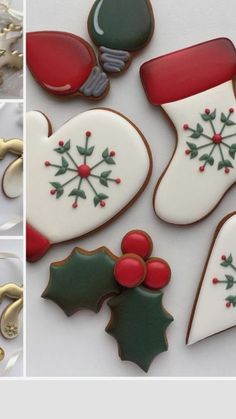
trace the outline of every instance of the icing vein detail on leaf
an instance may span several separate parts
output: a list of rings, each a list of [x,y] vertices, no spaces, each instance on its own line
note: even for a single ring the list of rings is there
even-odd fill
[[[213,278],[212,283],[215,285],[220,284],[224,285],[226,290],[229,290],[234,288],[236,284],[236,267],[233,262],[233,257],[231,253],[227,258],[224,254],[222,257],[223,262],[220,265],[225,268],[229,268],[232,271],[227,274],[225,274],[225,279],[221,280],[217,278]],[[230,295],[225,299],[227,308],[232,308],[230,307],[236,308],[236,294],[234,295]],[[230,273],[235,272],[234,276]]]

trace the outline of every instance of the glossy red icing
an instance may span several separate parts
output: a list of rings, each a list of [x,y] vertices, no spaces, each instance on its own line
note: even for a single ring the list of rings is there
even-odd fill
[[[142,259],[138,256],[130,254],[127,254],[120,258],[117,262],[115,266],[114,273],[116,281],[121,285],[128,288],[132,288],[138,286],[143,280],[145,276],[146,270],[145,264]]]
[[[231,41],[225,38],[220,38],[190,47],[152,60],[142,65],[140,71],[141,79],[149,101],[154,105],[159,105],[183,99],[214,87],[232,79],[236,74],[236,51],[234,46]]]
[[[28,33],[26,38],[27,60],[28,67],[33,75],[40,85],[50,92],[57,95],[69,95],[78,91],[88,78],[93,68],[96,64],[96,58],[92,48],[85,40],[75,35],[66,32],[46,31],[36,32]]]
[[[125,235],[122,241],[121,246],[122,253],[133,253],[137,255],[138,255],[144,259],[146,259],[151,255],[153,247],[153,245],[151,237],[146,233],[142,231],[138,230],[135,230],[131,231]]]
[[[159,258],[152,258],[146,262],[146,267],[147,271],[145,279],[143,283],[147,288],[154,290],[158,290],[164,287],[170,282],[171,274],[171,270],[168,264],[163,260]]]
[[[50,244],[49,240],[31,226],[31,225],[27,224],[26,229],[26,248],[27,260],[30,262],[34,262],[41,258],[48,250],[50,248]]]

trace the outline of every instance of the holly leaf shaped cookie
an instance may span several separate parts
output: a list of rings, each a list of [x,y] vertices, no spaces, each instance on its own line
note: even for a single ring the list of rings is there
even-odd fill
[[[115,262],[117,258],[104,246],[91,252],[88,252],[79,248],[75,248],[68,258],[62,261],[50,264],[50,276],[49,283],[45,291],[43,292],[42,297],[53,301],[61,307],[68,317],[82,309],[89,309],[96,313],[99,311],[104,300],[110,296],[115,294],[119,294],[120,288],[116,282],[113,274]]]
[[[173,320],[172,316],[163,308],[162,303],[163,292],[159,291],[151,291],[142,287],[134,288],[123,291],[120,295],[109,300],[108,304],[111,308],[112,316],[110,322],[105,330],[117,340],[119,347],[119,354],[122,360],[128,360],[135,363],[147,373],[149,367],[155,356],[167,350],[168,346],[165,333],[167,328]]]

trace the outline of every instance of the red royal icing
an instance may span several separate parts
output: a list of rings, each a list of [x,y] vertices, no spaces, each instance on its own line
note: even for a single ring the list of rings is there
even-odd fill
[[[34,262],[41,258],[48,250],[50,247],[50,243],[48,239],[31,226],[31,225],[27,224],[26,229],[26,248],[27,260],[30,262]]]
[[[78,173],[82,178],[86,178],[90,176],[91,170],[91,169],[88,165],[84,164],[82,166],[81,164],[78,168]]]
[[[171,275],[171,270],[168,264],[164,260],[157,258],[152,258],[146,262],[146,267],[147,271],[145,279],[143,283],[147,288],[155,290],[158,290],[165,287],[170,281]]]
[[[235,48],[231,41],[225,38],[220,38],[200,44],[156,58],[142,65],[140,72],[143,85],[149,100],[153,105],[158,105],[176,101],[189,97],[219,85],[234,78],[236,74],[236,53]]]
[[[135,255],[129,254],[124,256],[119,259],[115,266],[114,273],[116,281],[121,285],[128,288],[132,288],[138,286],[143,280],[145,276],[146,270],[145,265],[141,258]]]
[[[130,232],[125,235],[122,241],[121,246],[122,253],[133,253],[137,255],[138,255],[144,259],[146,259],[151,255],[153,246],[151,237],[146,233],[142,231],[137,230],[136,232],[135,230]]]
[[[27,34],[27,63],[30,70],[37,81],[41,85],[47,90],[56,95],[69,95],[78,91],[88,78],[93,68],[96,64],[96,59],[93,50],[89,44],[81,38],[75,35],[69,33],[52,31],[44,31],[42,32],[33,32]]]

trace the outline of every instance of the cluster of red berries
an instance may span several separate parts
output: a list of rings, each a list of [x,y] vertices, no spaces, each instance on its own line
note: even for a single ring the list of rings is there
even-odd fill
[[[153,248],[153,243],[151,237],[146,232],[138,230],[133,230],[126,234],[123,239],[121,245],[123,256],[119,258],[115,266],[114,273],[116,281],[125,288],[133,288],[142,285],[152,290],[159,290],[164,287],[169,283],[171,276],[171,270],[167,262],[159,258],[154,257],[150,258]]]

